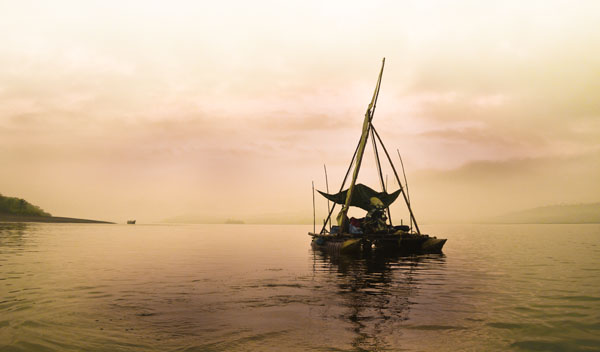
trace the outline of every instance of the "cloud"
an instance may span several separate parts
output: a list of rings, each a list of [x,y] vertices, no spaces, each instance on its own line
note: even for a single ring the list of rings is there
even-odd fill
[[[51,4],[1,3],[0,40],[0,162],[13,172],[0,174],[4,192],[28,198],[53,213],[86,217],[116,217],[130,209],[161,218],[187,213],[189,207],[202,210],[260,208],[270,212],[281,204],[300,212],[307,203],[303,186],[320,176],[325,162],[332,179],[341,179],[356,145],[383,55],[388,59],[374,122],[389,150],[401,149],[407,169],[454,169],[477,161],[503,163],[511,159],[563,161],[573,171],[591,160],[582,157],[598,150],[600,111],[596,73],[600,71],[600,35],[597,3],[562,3],[384,2],[349,4],[345,2],[257,2],[181,3],[162,6],[160,2],[95,3],[60,1]],[[501,183],[486,184],[487,173],[463,172],[444,175],[477,188],[476,193],[495,192]],[[531,193],[531,201],[546,201],[545,193]],[[548,167],[534,174],[542,180],[553,171]],[[441,188],[439,179],[432,180],[431,189]],[[594,176],[599,164],[591,164],[589,173]],[[235,195],[235,205],[224,202]],[[573,191],[582,200],[589,195]]]
[[[453,170],[432,170],[416,172],[409,175],[409,183],[414,207],[425,221],[474,221],[515,210],[562,203],[595,202],[600,198],[600,187],[597,181],[600,177],[600,170],[596,167],[600,162],[600,153],[596,152],[576,156],[511,159],[503,161],[483,161],[473,162]]]

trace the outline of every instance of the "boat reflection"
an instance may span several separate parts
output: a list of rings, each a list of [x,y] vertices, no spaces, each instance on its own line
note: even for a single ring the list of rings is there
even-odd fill
[[[440,280],[439,271],[445,268],[445,254],[435,254],[403,256],[398,253],[377,250],[359,252],[354,254],[336,254],[313,249],[313,267],[315,274],[322,282],[327,281],[337,286],[331,290],[337,294],[332,303],[341,307],[341,313],[336,318],[346,325],[353,334],[351,344],[355,349],[372,351],[385,350],[398,345],[401,333],[401,323],[409,319],[410,310],[419,294],[420,284],[431,272],[435,272],[436,280]]]

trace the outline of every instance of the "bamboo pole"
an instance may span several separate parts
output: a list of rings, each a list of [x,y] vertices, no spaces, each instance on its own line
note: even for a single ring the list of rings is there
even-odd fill
[[[359,142],[356,147],[350,163],[347,170],[341,185],[340,188],[339,192],[341,192],[342,191],[353,164],[360,145],[360,139]],[[331,216],[335,208],[336,204],[335,201],[328,215],[327,219],[330,223],[331,217]],[[320,232],[321,233],[323,233],[325,229],[324,225]]]
[[[387,188],[383,178],[380,161],[379,155],[378,153],[376,140],[373,134],[373,129],[371,129],[371,135],[372,143],[378,174],[383,192],[387,193]],[[388,219],[391,226],[392,224],[391,215],[389,207],[386,208],[386,210],[388,215]]]
[[[420,234],[420,230],[418,226],[417,222],[415,218],[409,201],[400,180],[392,160],[379,135],[372,124],[371,127],[375,135],[379,141],[389,161],[391,166],[400,188],[402,194],[409,211],[411,218],[415,225],[418,234]]]
[[[312,189],[313,207],[313,233],[317,232],[316,231],[316,218],[315,201],[314,185],[314,181],[312,181]]]
[[[324,167],[326,186],[326,190],[329,195],[328,179],[326,166],[324,163]],[[328,214],[330,211],[330,202],[328,198],[327,200]],[[331,232],[331,220],[329,216],[329,226]],[[327,220],[326,219],[324,226],[327,224]]]
[[[399,157],[400,160],[403,173],[403,175],[405,183],[406,192],[409,204],[410,204],[410,198],[409,189],[405,172],[405,167],[404,169],[403,161],[400,154],[398,149],[397,148],[397,153]],[[412,232],[412,217],[410,220],[410,228]]]
[[[372,121],[380,88],[385,62],[385,57],[382,62],[381,70],[377,82],[372,100],[367,109],[363,123],[361,138],[359,145],[353,176],[346,196],[346,200],[337,218],[340,231],[343,231],[347,222],[347,215],[351,202],[354,188],[360,169],[362,159],[370,128],[372,127],[371,122]]]

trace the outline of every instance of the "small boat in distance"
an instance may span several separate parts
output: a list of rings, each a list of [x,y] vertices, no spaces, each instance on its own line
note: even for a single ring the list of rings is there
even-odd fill
[[[315,249],[322,249],[339,253],[375,249],[390,250],[408,253],[440,253],[447,239],[440,239],[421,233],[411,207],[407,192],[400,179],[389,154],[383,143],[372,122],[380,87],[385,62],[384,58],[373,96],[365,115],[360,139],[338,193],[332,194],[318,191],[322,195],[335,204],[331,208],[320,232],[316,233],[316,217],[314,213],[314,182],[313,186],[313,212],[315,229],[308,234],[312,237],[311,246]],[[366,144],[370,136],[372,143],[382,192],[378,192],[365,185],[356,183],[360,169]],[[410,226],[403,225],[393,226],[389,206],[402,194],[410,216]],[[397,191],[391,193],[387,192],[379,158],[378,143],[388,160],[399,187]],[[353,217],[349,219],[347,215],[350,206],[360,208],[368,212],[365,217],[357,219]],[[331,217],[337,203],[343,207],[337,216],[337,226],[331,226]],[[344,186],[354,164],[353,172],[349,187],[344,190]],[[326,183],[327,173],[325,168]],[[329,229],[326,228],[329,221]]]
[[[127,224],[135,224],[136,222],[136,220],[127,220]]]

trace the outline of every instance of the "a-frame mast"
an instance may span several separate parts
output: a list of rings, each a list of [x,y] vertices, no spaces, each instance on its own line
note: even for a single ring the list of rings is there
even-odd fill
[[[391,166],[400,188],[401,194],[402,194],[410,214],[412,221],[413,221],[418,234],[420,234],[420,230],[418,226],[417,222],[415,218],[409,201],[403,187],[400,179],[391,158],[380,137],[375,128],[371,126],[372,132],[373,130],[374,135],[380,143],[386,155]]]
[[[380,72],[374,93],[371,101],[365,114],[360,142],[359,143],[353,175],[346,197],[346,201],[337,217],[337,222],[341,232],[343,232],[346,226],[348,220],[347,215],[351,201],[355,184],[359,173],[366,144],[371,126],[371,123],[378,96],[385,63],[385,58],[383,58]]]
[[[411,219],[414,224],[418,234],[420,234],[420,230],[410,204],[392,160],[379,135],[372,124],[372,121],[380,88],[383,71],[385,63],[385,58],[383,58],[381,70],[378,79],[372,100],[366,112],[360,141],[355,151],[349,167],[340,188],[341,192],[352,165],[356,160],[352,180],[346,196],[346,201],[338,215],[337,220],[339,228],[339,233],[343,232],[347,223],[347,213],[352,199],[352,195],[361,164],[365,148],[369,133],[371,133],[373,140],[373,146],[377,155],[375,137],[376,137],[382,147],[391,166],[410,214]],[[335,207],[335,202],[322,228],[321,233],[325,230],[325,224],[330,218]],[[380,169],[379,159],[376,155],[378,166]],[[380,178],[383,185],[383,179],[380,171]],[[388,191],[384,187],[384,192]]]

